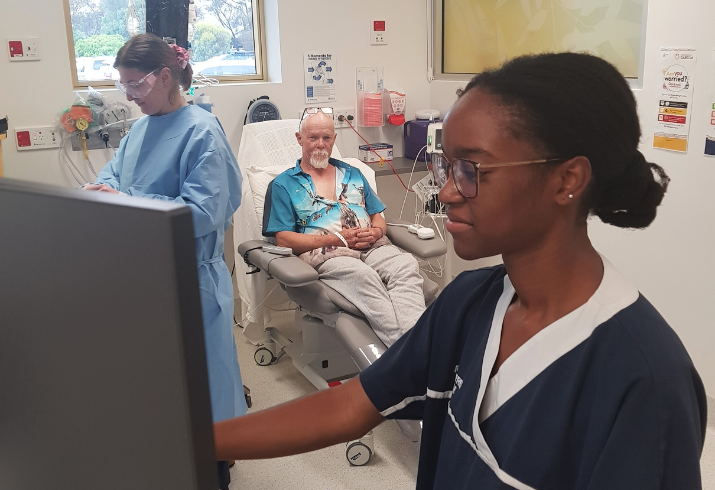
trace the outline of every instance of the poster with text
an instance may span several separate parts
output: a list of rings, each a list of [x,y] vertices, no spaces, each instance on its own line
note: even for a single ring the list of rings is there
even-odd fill
[[[305,103],[309,104],[332,102],[336,100],[336,58],[334,54],[304,53]]]
[[[696,62],[696,50],[687,48],[662,48],[660,53],[658,78],[659,80],[657,121],[654,134],[653,147],[661,149],[682,152],[687,152],[690,122],[692,112],[693,84]]]
[[[708,123],[706,127],[705,145],[704,152],[705,156],[711,156],[715,157],[715,51],[714,49],[712,57],[713,64],[712,65],[710,79],[710,83],[708,116]]]

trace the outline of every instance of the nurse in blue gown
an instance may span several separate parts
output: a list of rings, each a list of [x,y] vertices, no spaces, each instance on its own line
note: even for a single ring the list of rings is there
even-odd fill
[[[95,184],[87,185],[84,189],[124,194],[185,204],[192,210],[204,325],[213,420],[218,421],[244,414],[247,410],[232,329],[233,321],[233,290],[231,277],[223,256],[224,235],[241,200],[241,175],[223,129],[215,116],[196,106],[188,105],[180,93],[179,86],[189,88],[192,78],[192,70],[185,49],[168,45],[152,34],[141,34],[130,39],[118,53],[115,65],[121,75],[117,87],[147,115],[136,122],[121,143],[113,158],[100,173]]]

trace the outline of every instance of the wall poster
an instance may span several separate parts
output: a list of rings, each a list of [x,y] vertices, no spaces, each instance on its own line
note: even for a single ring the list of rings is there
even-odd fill
[[[336,100],[336,58],[334,54],[316,53],[304,53],[304,60],[305,102],[309,104],[332,102]]]
[[[680,152],[687,152],[693,95],[693,79],[696,63],[696,50],[687,48],[662,48],[659,59],[658,71],[659,88],[657,121],[654,134],[653,147],[655,148]]]

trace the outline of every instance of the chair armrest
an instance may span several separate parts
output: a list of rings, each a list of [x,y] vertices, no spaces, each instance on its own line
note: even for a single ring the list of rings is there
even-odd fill
[[[239,254],[244,257],[252,265],[265,272],[286,286],[291,287],[298,287],[316,281],[319,277],[318,273],[315,269],[295,255],[285,256],[264,252],[260,247],[270,244],[260,240],[252,240],[241,243],[238,247]]]
[[[406,227],[402,226],[387,225],[387,235],[393,244],[406,251],[421,258],[426,259],[442,256],[447,253],[447,248],[446,244],[439,236],[429,239],[420,239],[414,234],[410,233]],[[397,221],[396,223],[408,225],[413,224],[405,221]]]

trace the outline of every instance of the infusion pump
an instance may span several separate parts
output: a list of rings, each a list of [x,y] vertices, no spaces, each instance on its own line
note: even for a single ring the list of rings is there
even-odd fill
[[[435,123],[428,124],[427,135],[427,144],[426,153],[429,154],[435,153],[442,154],[442,122]]]

